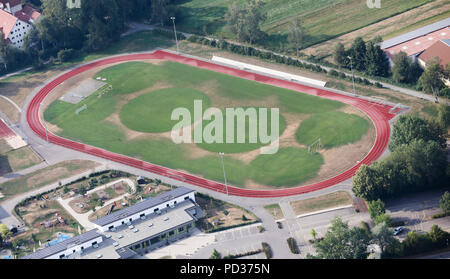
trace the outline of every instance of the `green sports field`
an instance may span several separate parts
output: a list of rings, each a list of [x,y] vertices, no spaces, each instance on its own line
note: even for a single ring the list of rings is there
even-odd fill
[[[223,181],[222,162],[217,152],[225,152],[224,161],[228,180],[236,186],[259,185],[263,187],[287,187],[300,185],[315,177],[325,162],[322,153],[308,153],[307,146],[312,139],[323,138],[324,146],[329,149],[360,140],[370,125],[368,120],[359,116],[342,112],[346,108],[345,104],[263,84],[178,63],[160,61],[155,63],[137,62],[128,62],[112,66],[97,73],[92,78],[103,77],[112,86],[112,90],[104,94],[96,92],[76,105],[56,100],[44,112],[44,119],[58,127],[57,134],[75,140],[174,169],[183,170],[212,180]],[[269,108],[278,108],[280,113],[278,131],[281,136],[279,151],[272,155],[263,155],[259,153],[259,148],[268,144],[263,142],[250,143],[247,136],[244,143],[187,143],[175,144],[171,137],[171,130],[180,120],[171,120],[172,111],[177,108],[184,108],[193,115],[194,99],[202,102],[202,112],[214,107],[224,112],[226,108]],[[211,123],[212,119],[200,118],[200,120],[191,119],[186,126],[191,130],[201,122],[204,127]],[[86,103],[87,109],[78,114],[74,112]],[[338,136],[330,132],[336,127]],[[301,138],[304,129],[306,139]],[[288,131],[298,126],[295,132]],[[273,131],[270,124],[267,131]],[[354,129],[355,124],[361,128]],[[216,118],[222,121],[223,116]],[[270,119],[270,113],[266,116]]]

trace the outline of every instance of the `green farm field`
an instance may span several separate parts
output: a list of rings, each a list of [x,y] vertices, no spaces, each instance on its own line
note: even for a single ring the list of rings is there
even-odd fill
[[[267,47],[280,47],[280,43],[286,44],[290,22],[295,19],[301,19],[307,33],[305,40],[305,47],[313,45],[350,32],[372,24],[382,20],[434,1],[435,0],[383,0],[380,9],[372,9],[368,8],[365,0],[262,0],[265,4],[261,9],[266,16],[266,20],[261,27],[270,37],[261,44]],[[182,15],[177,26],[181,31],[196,33],[204,33],[222,35],[229,38],[234,38],[227,29],[225,15],[229,6],[236,1],[242,4],[245,0],[187,0],[181,7]]]
[[[223,181],[223,174],[219,152],[225,152],[224,161],[228,181],[235,186],[261,188],[298,186],[317,178],[322,166],[327,163],[325,150],[313,154],[308,153],[307,146],[297,141],[295,133],[308,119],[323,115],[325,120],[321,128],[307,135],[311,137],[326,137],[322,133],[339,126],[339,133],[352,136],[335,138],[331,136],[327,139],[331,149],[342,147],[363,138],[370,126],[368,119],[349,112],[352,108],[342,103],[202,69],[174,62],[152,61],[128,62],[112,66],[93,74],[90,78],[103,77],[112,86],[112,90],[101,95],[97,91],[76,105],[57,100],[51,103],[44,113],[45,120],[51,123],[55,133],[71,139],[174,169],[181,170],[216,181]],[[262,108],[278,108],[280,113],[279,122],[279,151],[272,155],[261,155],[259,148],[269,144],[261,142],[251,143],[246,136],[245,143],[187,143],[175,144],[171,136],[172,128],[181,121],[171,119],[172,111],[177,108],[185,108],[192,116],[194,100],[202,101],[202,113],[213,107],[225,112],[227,108],[257,109]],[[213,119],[222,120],[226,117],[214,114],[210,119],[206,119],[206,112],[199,120],[190,119],[184,126],[194,134],[195,127],[201,123],[204,129]],[[353,129],[352,125],[338,125],[347,118],[362,124],[368,129]],[[86,103],[87,109],[78,114],[74,112]],[[273,126],[269,125],[268,130],[270,135]],[[340,118],[335,117],[332,113],[338,113]]]

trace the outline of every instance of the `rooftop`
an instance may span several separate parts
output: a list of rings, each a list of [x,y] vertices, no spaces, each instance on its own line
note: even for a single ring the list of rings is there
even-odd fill
[[[155,214],[148,215],[145,219],[141,219],[132,222],[133,229],[130,229],[126,224],[116,228],[114,232],[110,231],[103,233],[103,242],[99,244],[99,248],[89,248],[85,250],[81,256],[82,259],[94,259],[101,255],[101,258],[108,259],[127,258],[131,257],[132,250],[123,249],[133,244],[160,234],[182,225],[190,222],[194,220],[194,217],[187,212],[188,210],[196,207],[196,204],[189,200],[187,200],[172,208],[168,208],[163,210],[161,215]]]
[[[8,36],[14,27],[18,19],[16,17],[9,13],[4,11],[5,10],[0,10],[0,28],[3,34],[5,40]]]
[[[114,222],[121,220],[130,216],[138,213],[150,208],[164,203],[168,201],[192,192],[193,190],[184,187],[180,187],[170,191],[162,194],[150,199],[139,202],[132,206],[112,213],[112,214],[102,217],[92,222],[100,226],[105,226]]]
[[[387,49],[411,40],[416,39],[414,38],[425,36],[431,33],[441,29],[446,28],[450,25],[450,18],[448,18],[443,20],[415,30],[391,39],[385,41],[381,43],[380,47],[383,49]]]
[[[422,53],[419,57],[422,61],[427,62],[426,63],[432,60],[436,57],[437,57],[441,60],[441,64],[445,67],[446,65],[450,63],[450,39],[448,40],[441,40],[437,42],[430,47]]]
[[[20,259],[43,259],[63,251],[67,250],[67,248],[73,245],[78,245],[84,243],[101,236],[96,230],[92,230],[85,233],[79,235],[58,243],[52,246],[47,247],[43,249],[39,250],[34,253],[25,256]]]

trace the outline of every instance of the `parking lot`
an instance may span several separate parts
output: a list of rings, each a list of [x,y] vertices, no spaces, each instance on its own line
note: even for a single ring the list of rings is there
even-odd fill
[[[242,228],[238,228],[221,232],[216,233],[215,237],[215,241],[217,242],[221,242],[233,240],[237,240],[259,233],[258,225],[250,225],[252,226],[247,226]]]

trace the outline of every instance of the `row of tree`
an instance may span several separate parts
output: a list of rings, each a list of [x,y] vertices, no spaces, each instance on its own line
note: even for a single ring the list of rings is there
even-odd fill
[[[10,46],[4,40],[0,38],[0,56],[5,59],[6,70],[10,71],[28,64],[38,65],[50,57],[56,57],[61,50],[71,50],[89,52],[106,48],[112,43],[120,38],[120,34],[125,30],[125,21],[144,19],[164,25],[170,21],[170,16],[175,15],[177,9],[174,4],[174,0],[109,0],[81,1],[81,8],[68,8],[66,0],[41,0],[42,4],[38,7],[42,10],[42,16],[33,29],[24,39],[24,52]],[[69,51],[63,55],[73,54],[73,51]]]
[[[381,250],[381,258],[392,258],[405,257],[448,247],[448,242],[450,238],[450,233],[444,231],[436,225],[433,225],[428,233],[424,234],[419,234],[413,231],[408,232],[403,243],[394,237],[392,229],[384,222],[377,224],[371,231],[367,231],[360,227],[356,227],[350,228],[348,224],[337,216],[332,222],[325,236],[313,244],[316,251],[316,256],[308,254],[306,258],[313,259],[367,259],[370,255],[369,247],[372,244],[378,245]]]
[[[392,138],[389,147],[392,152],[390,156],[370,166],[363,165],[357,172],[353,180],[353,192],[358,196],[370,201],[380,199],[388,199],[415,192],[423,191],[435,188],[444,187],[450,185],[450,175],[447,159],[447,155],[444,149],[447,130],[442,126],[431,120],[425,120],[416,115],[406,115],[399,118],[393,129]]]
[[[360,72],[364,72],[372,76],[388,77],[390,74],[390,66],[388,58],[378,44],[382,38],[377,37],[376,39],[366,43],[361,37],[357,37],[354,41],[350,49],[346,49],[342,43],[337,44],[334,53],[334,60],[337,65],[344,68],[350,69],[352,68]]]

